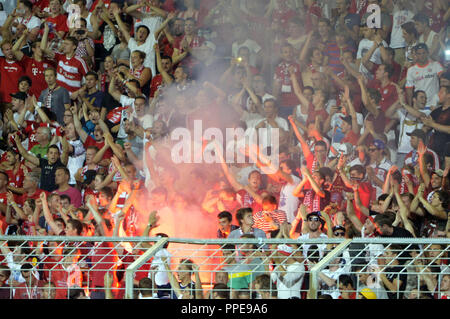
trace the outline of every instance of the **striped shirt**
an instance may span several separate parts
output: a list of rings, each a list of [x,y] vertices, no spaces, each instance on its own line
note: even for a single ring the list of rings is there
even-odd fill
[[[268,214],[272,219],[274,223],[280,225],[287,220],[285,212],[280,210],[276,210],[271,212],[267,211],[260,211],[254,214],[253,217],[254,223],[254,227],[262,230],[267,234],[274,230],[272,225],[272,221],[267,221],[264,214]]]
[[[67,89],[71,94],[80,88],[81,88],[81,83],[84,75],[88,72],[88,68],[85,62],[81,57],[75,56],[69,59],[65,55],[56,53],[54,58],[58,61],[57,68],[57,84]]]

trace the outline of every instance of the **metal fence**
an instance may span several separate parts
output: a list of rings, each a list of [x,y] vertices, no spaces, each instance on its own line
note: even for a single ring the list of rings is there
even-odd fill
[[[0,236],[1,259],[0,278],[0,298],[36,299],[41,298],[77,298],[87,296],[92,299],[181,298],[264,298],[296,299],[337,298],[341,297],[377,299],[428,298],[445,298],[450,294],[449,239],[390,239],[377,238],[288,240],[284,239],[237,239],[233,240],[213,239],[154,238],[62,237]]]

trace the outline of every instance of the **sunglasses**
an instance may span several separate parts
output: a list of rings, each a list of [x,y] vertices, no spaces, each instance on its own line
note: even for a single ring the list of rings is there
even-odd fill
[[[344,237],[345,236],[345,232],[336,232],[335,231],[334,236],[343,236]]]
[[[319,221],[320,220],[319,217],[311,217],[306,220],[310,221]]]
[[[377,148],[369,148],[368,151],[370,152],[374,152],[378,150]]]

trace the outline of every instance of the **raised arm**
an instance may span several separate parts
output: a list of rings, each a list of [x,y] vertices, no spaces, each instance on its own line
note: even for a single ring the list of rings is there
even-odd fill
[[[130,41],[131,37],[129,32],[120,17],[120,9],[116,8],[115,9],[113,12],[113,14],[117,23],[119,27],[119,29],[122,33],[124,37],[126,43],[128,43]]]
[[[166,27],[170,21],[174,18],[175,18],[176,14],[174,12],[170,12],[167,16],[167,17],[160,26],[154,33],[154,36],[157,41],[158,39],[161,34],[161,33]]]
[[[360,131],[360,126],[358,125],[357,118],[357,114],[356,112],[353,104],[350,97],[350,90],[348,86],[345,86],[344,93],[344,95],[343,96],[348,105],[349,109],[349,113],[352,119],[352,130],[355,134],[359,135]]]
[[[224,172],[225,176],[235,191],[240,191],[238,190],[244,189],[244,186],[239,183],[236,179],[234,175],[230,171],[227,164],[226,163],[221,152],[220,145],[219,147],[216,143],[216,152],[217,156],[219,156],[221,166]]]
[[[408,219],[409,212],[408,208],[407,208],[402,199],[399,193],[398,186],[399,185],[393,186],[395,197],[399,206],[399,212],[404,228],[408,230],[414,237],[416,237],[412,222]]]
[[[108,88],[108,92],[116,101],[120,101],[121,95],[120,91],[116,88],[117,75],[113,75],[111,78],[110,83]]]
[[[363,227],[363,225],[360,219],[356,216],[353,205],[354,195],[356,193],[346,193],[347,201],[346,210],[346,214],[349,219],[358,231],[361,232]]]
[[[75,129],[80,138],[80,139],[83,143],[87,140],[88,134],[83,128],[81,122],[79,118],[78,111],[76,105],[74,105],[70,107],[71,114],[72,113],[74,124]]]
[[[97,224],[100,234],[100,236],[106,236],[106,225],[104,220],[100,215],[95,207],[89,201],[86,205],[93,216]]]
[[[370,99],[366,86],[364,82],[363,76],[360,74],[358,77],[358,82],[360,86],[361,90],[361,94],[363,103],[367,110],[375,116],[375,117],[378,116],[379,112],[375,105],[370,101]]]
[[[162,62],[159,44],[155,42],[154,49],[156,57],[156,62],[157,68],[163,79],[163,82],[168,85],[169,85],[173,83],[173,78],[164,70],[162,66]]]
[[[56,224],[50,211],[47,201],[47,197],[45,192],[40,193],[40,199],[41,199],[44,216],[46,221],[52,230],[54,231],[55,235],[59,235],[63,230],[64,229],[60,228],[58,224]]]
[[[195,295],[196,299],[204,299],[203,289],[199,273],[199,267],[195,264],[193,262],[192,267],[194,273],[195,281]]]
[[[169,266],[168,261],[166,257],[162,258],[164,266],[166,270],[169,280],[171,287],[178,299],[180,299],[183,297],[183,293],[180,287],[180,285],[172,271]]]
[[[307,158],[313,156],[308,144],[306,142],[302,135],[299,131],[292,116],[289,116],[288,119],[291,124],[295,134],[297,138],[301,145],[304,157]]]
[[[303,166],[301,167],[301,171],[304,177],[308,179],[310,183],[312,188],[317,195],[322,198],[326,197],[325,196],[325,193],[320,187],[312,176],[310,172],[307,167]]]
[[[25,158],[28,161],[36,166],[39,166],[40,162],[39,158],[38,158],[31,153],[27,152],[23,146],[21,141],[16,132],[14,135],[13,135],[16,146],[21,156]]]
[[[297,97],[302,105],[308,106],[310,103],[306,98],[301,91],[300,87],[297,80],[294,67],[292,66],[288,69],[290,76],[290,78],[292,82],[294,92]]]
[[[423,181],[427,188],[430,184],[431,179],[425,164],[424,156],[426,152],[426,147],[422,141],[419,141],[419,144],[417,149],[419,156],[418,160],[419,164],[420,174]]]
[[[28,29],[24,29],[23,33],[19,39],[15,42],[12,48],[12,51],[17,61],[21,61],[24,55],[25,54],[21,51],[21,47],[22,48],[26,38],[27,38],[28,33]]]

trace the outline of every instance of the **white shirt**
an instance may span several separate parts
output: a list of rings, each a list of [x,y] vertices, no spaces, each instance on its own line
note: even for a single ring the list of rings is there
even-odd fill
[[[122,110],[120,125],[120,127],[118,133],[117,138],[123,139],[127,137],[128,136],[124,128],[124,121],[125,119],[132,120],[133,118],[133,114],[135,109],[134,105],[135,99],[124,95],[121,95],[119,103],[124,107],[128,106],[128,107],[132,109],[126,109]]]
[[[375,176],[383,182],[386,178],[388,170],[390,169],[393,164],[385,157],[384,157],[380,163],[380,164],[376,165],[376,163],[370,164],[370,168],[371,166],[373,168],[375,172]],[[374,182],[372,185],[375,187],[376,191],[376,198],[383,194],[382,188],[377,185]]]
[[[168,249],[161,249],[157,252],[156,252],[153,260],[151,264],[151,268],[158,269],[156,270],[154,280],[156,285],[165,285],[169,283],[169,279],[164,264],[162,260],[162,257],[166,257],[167,259],[168,264],[170,265],[170,260],[173,256],[166,250]],[[151,275],[149,271],[149,273],[149,278],[152,278],[150,277]]]
[[[286,214],[288,224],[294,221],[299,204],[299,197],[294,196],[293,193],[294,190],[301,181],[301,179],[294,175],[291,175],[293,182],[292,184],[287,183],[283,185],[280,191],[280,197],[279,202],[278,209],[284,211]]]
[[[163,22],[163,20],[161,16],[152,16],[148,14],[144,14],[144,16],[142,20],[140,20],[136,19],[135,26],[135,32],[140,25],[144,25],[149,28],[150,32],[150,33],[154,33],[161,25]],[[142,10],[142,9],[143,8],[139,9]]]
[[[318,247],[319,252],[321,259],[323,256],[323,254],[326,249],[327,244],[319,244]],[[308,252],[308,251],[311,245],[312,244],[308,244],[304,243],[303,246],[303,255],[306,260]],[[307,239],[311,239],[309,233],[305,234],[303,234],[298,237],[297,240],[299,241]],[[319,237],[314,239],[327,239],[328,237],[326,234],[322,233],[321,233]],[[302,222],[306,222],[308,221],[304,221]]]
[[[423,90],[426,94],[427,98],[427,102],[426,106],[436,106],[439,102],[438,91],[439,93],[439,76],[444,70],[442,66],[439,62],[433,61],[430,60],[425,66],[420,66],[416,64],[408,69],[405,87],[408,88],[413,88],[414,86],[414,91]]]
[[[35,28],[39,28],[41,24],[41,23],[40,19],[35,16],[31,16],[31,18],[30,19],[22,17],[17,17],[14,22],[16,22],[20,24],[25,24],[25,25],[29,31],[33,30]],[[14,27],[13,26],[12,30],[15,34],[16,31],[16,28]]]
[[[146,53],[146,57],[143,64],[145,68],[146,67],[150,68],[153,76],[157,75],[156,74],[155,59],[154,44],[157,43],[157,42],[154,36],[154,31],[150,30],[150,33],[147,38],[144,44],[140,45],[139,46],[134,38],[130,38],[129,42],[128,43],[128,47],[130,50],[130,66],[131,64],[131,53],[138,50],[143,52]]]
[[[404,40],[401,26],[405,23],[411,21],[414,16],[414,13],[408,10],[398,10],[394,9],[393,20],[393,25],[391,35],[391,40],[390,47],[394,49],[401,48],[405,48],[406,44],[405,40]]]
[[[431,30],[428,36],[427,41],[424,41],[424,34],[420,35],[418,42],[421,43],[425,43],[427,46],[429,50],[431,50],[434,39],[438,34],[432,30]]]
[[[70,172],[70,178],[68,183],[71,185],[75,185],[76,183],[75,177],[74,177],[79,168],[83,167],[83,164],[85,160],[85,153],[86,151],[84,147],[82,142],[78,139],[73,141],[68,141],[71,146],[72,144],[73,150],[73,151],[72,155],[68,157],[68,161],[67,166]],[[58,143],[58,147],[60,150],[61,153],[62,151],[62,147],[61,143]]]
[[[399,119],[399,140],[398,144],[397,153],[406,154],[413,150],[413,149],[410,143],[411,137],[406,134],[411,133],[416,129],[422,129],[423,125],[417,118],[408,113],[405,109],[401,108],[396,111],[397,115]],[[431,112],[424,112],[424,110],[419,110],[427,115]]]
[[[277,288],[277,295],[279,299],[288,299],[292,297],[296,297],[300,298],[300,290],[302,286],[305,272],[305,268],[303,263],[296,262],[291,264],[286,267],[286,273],[284,273],[284,277],[282,281],[280,278],[280,271],[277,266],[271,274],[271,278],[272,282],[276,282]]]
[[[35,119],[34,114],[27,110],[24,117],[24,122],[27,121],[34,121]],[[20,116],[19,112],[14,112],[13,115],[14,120],[18,125],[18,121]]]
[[[369,40],[364,38],[360,42],[358,48],[357,55],[357,59],[362,59],[362,58],[366,53],[368,51],[373,47],[374,41]],[[369,60],[371,62],[372,62],[376,64],[382,64],[380,48],[377,48],[374,52]],[[371,71],[370,71],[364,66],[362,62],[361,61],[359,72],[361,73],[369,79],[373,79],[373,75]],[[383,46],[387,48],[387,43],[383,40]]]

